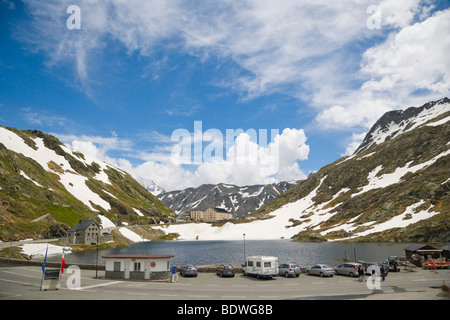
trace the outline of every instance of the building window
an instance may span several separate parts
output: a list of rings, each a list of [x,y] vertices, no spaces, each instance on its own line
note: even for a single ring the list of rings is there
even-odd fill
[[[141,271],[141,263],[139,262],[135,262],[134,265],[134,271]]]

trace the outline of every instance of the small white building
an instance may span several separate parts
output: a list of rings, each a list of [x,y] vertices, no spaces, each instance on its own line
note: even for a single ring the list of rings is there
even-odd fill
[[[112,279],[141,280],[168,280],[170,276],[170,259],[174,257],[173,255],[150,255],[128,254],[123,254],[121,255],[107,255],[102,257],[106,259],[105,274],[105,278]]]

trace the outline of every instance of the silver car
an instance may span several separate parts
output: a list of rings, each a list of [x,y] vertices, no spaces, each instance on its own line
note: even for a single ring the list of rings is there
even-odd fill
[[[284,263],[280,265],[279,266],[279,275],[284,275],[285,277],[296,276],[294,277],[299,277],[301,272],[299,267],[297,264],[291,263]]]
[[[307,269],[306,272],[309,275],[317,275],[322,277],[327,276],[332,277],[335,273],[336,275],[336,270],[333,268],[325,264],[317,264]]]
[[[345,263],[344,263],[335,268],[336,272],[336,274],[341,275],[348,275],[352,277],[354,276],[358,276],[358,266],[364,267],[361,265],[363,264],[351,262],[347,262]]]

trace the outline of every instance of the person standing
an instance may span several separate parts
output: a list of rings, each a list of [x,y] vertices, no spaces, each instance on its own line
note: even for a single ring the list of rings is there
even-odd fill
[[[381,273],[382,281],[385,281],[386,272],[385,267],[383,264],[380,269]]]

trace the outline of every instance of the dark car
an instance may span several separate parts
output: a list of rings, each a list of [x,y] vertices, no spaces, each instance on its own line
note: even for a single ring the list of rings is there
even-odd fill
[[[235,271],[233,266],[231,265],[221,265],[216,268],[216,274],[222,277],[228,276],[233,277],[235,276]]]
[[[180,271],[180,275],[186,276],[190,276],[197,277],[198,275],[198,273],[196,267],[192,264],[184,264],[186,265],[181,266]]]
[[[385,260],[380,264],[383,265],[387,271],[391,271],[398,272],[401,270],[399,265],[397,261],[395,260]]]

